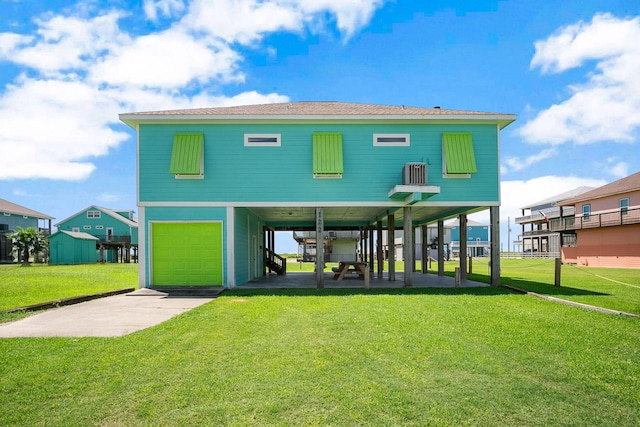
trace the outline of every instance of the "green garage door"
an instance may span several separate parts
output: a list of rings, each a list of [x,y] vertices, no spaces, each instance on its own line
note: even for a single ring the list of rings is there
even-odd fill
[[[152,259],[152,285],[222,285],[222,267],[223,263],[222,248],[222,223],[152,223],[151,255]]]

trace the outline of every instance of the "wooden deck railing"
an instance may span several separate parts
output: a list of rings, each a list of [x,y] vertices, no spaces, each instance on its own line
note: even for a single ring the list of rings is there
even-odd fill
[[[640,224],[640,207],[634,209],[620,210],[598,213],[574,217],[567,217],[549,220],[549,232],[555,232],[586,229],[635,224]]]

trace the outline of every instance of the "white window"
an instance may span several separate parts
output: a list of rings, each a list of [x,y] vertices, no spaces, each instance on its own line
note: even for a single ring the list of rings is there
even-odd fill
[[[373,134],[373,146],[410,146],[410,134]]]
[[[90,230],[91,228],[91,226],[89,225],[84,225],[83,228],[85,230]]]
[[[11,216],[11,213],[5,212],[4,211],[4,216]]]
[[[244,134],[244,146],[281,146],[281,134]]]
[[[98,230],[102,230],[104,227],[101,225],[96,225],[95,229],[96,228]]]
[[[586,222],[590,221],[591,207],[591,205],[590,204],[586,204],[582,206],[583,217],[582,218],[583,221]]]
[[[87,211],[87,218],[101,218],[101,212],[96,210],[97,211]]]
[[[621,215],[626,215],[628,214],[629,204],[629,198],[621,198],[619,202]]]
[[[78,232],[81,230],[77,227],[73,227],[72,230],[74,232]]]

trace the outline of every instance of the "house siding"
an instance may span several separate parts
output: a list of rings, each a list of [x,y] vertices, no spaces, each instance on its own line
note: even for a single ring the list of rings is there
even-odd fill
[[[499,188],[498,129],[496,125],[474,124],[384,124],[322,123],[315,124],[175,124],[139,126],[140,203],[165,202],[232,202],[240,204],[246,202],[312,202],[321,201],[344,202],[389,202],[388,191],[394,186],[402,183],[401,168],[408,162],[427,162],[428,185],[441,186],[441,192],[431,198],[429,202],[484,201],[499,201]],[[202,132],[204,136],[204,180],[178,180],[169,171],[174,134],[179,132]],[[442,132],[471,132],[478,172],[465,179],[442,178]],[[344,172],[341,179],[313,179],[312,138],[313,132],[341,132],[343,141]],[[400,147],[373,146],[372,137],[376,133],[410,133],[412,145]],[[244,133],[269,134],[281,134],[281,147],[244,147]],[[281,191],[284,184],[288,191]]]
[[[640,224],[632,225],[578,230],[576,247],[562,247],[562,253],[563,262],[586,266],[595,267],[640,268]]]
[[[237,285],[241,285],[261,275],[264,270],[263,233],[264,222],[257,216],[247,209],[238,208],[234,210],[235,221],[235,277]],[[255,235],[256,248],[253,247]]]

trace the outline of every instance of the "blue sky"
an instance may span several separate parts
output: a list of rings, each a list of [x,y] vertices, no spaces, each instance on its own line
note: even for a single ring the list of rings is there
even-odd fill
[[[300,0],[222,0],[70,1],[0,0],[0,197],[61,219],[94,204],[117,209],[136,209],[135,182],[135,138],[133,132],[117,120],[123,112],[290,101],[327,100],[516,113],[518,120],[501,132],[502,245],[506,249],[506,221],[520,215],[520,207],[583,185],[600,186],[640,170],[640,2],[634,0],[522,1]],[[277,251],[296,250],[292,240],[288,247],[278,240]],[[479,213],[472,218],[487,223],[489,214]]]

